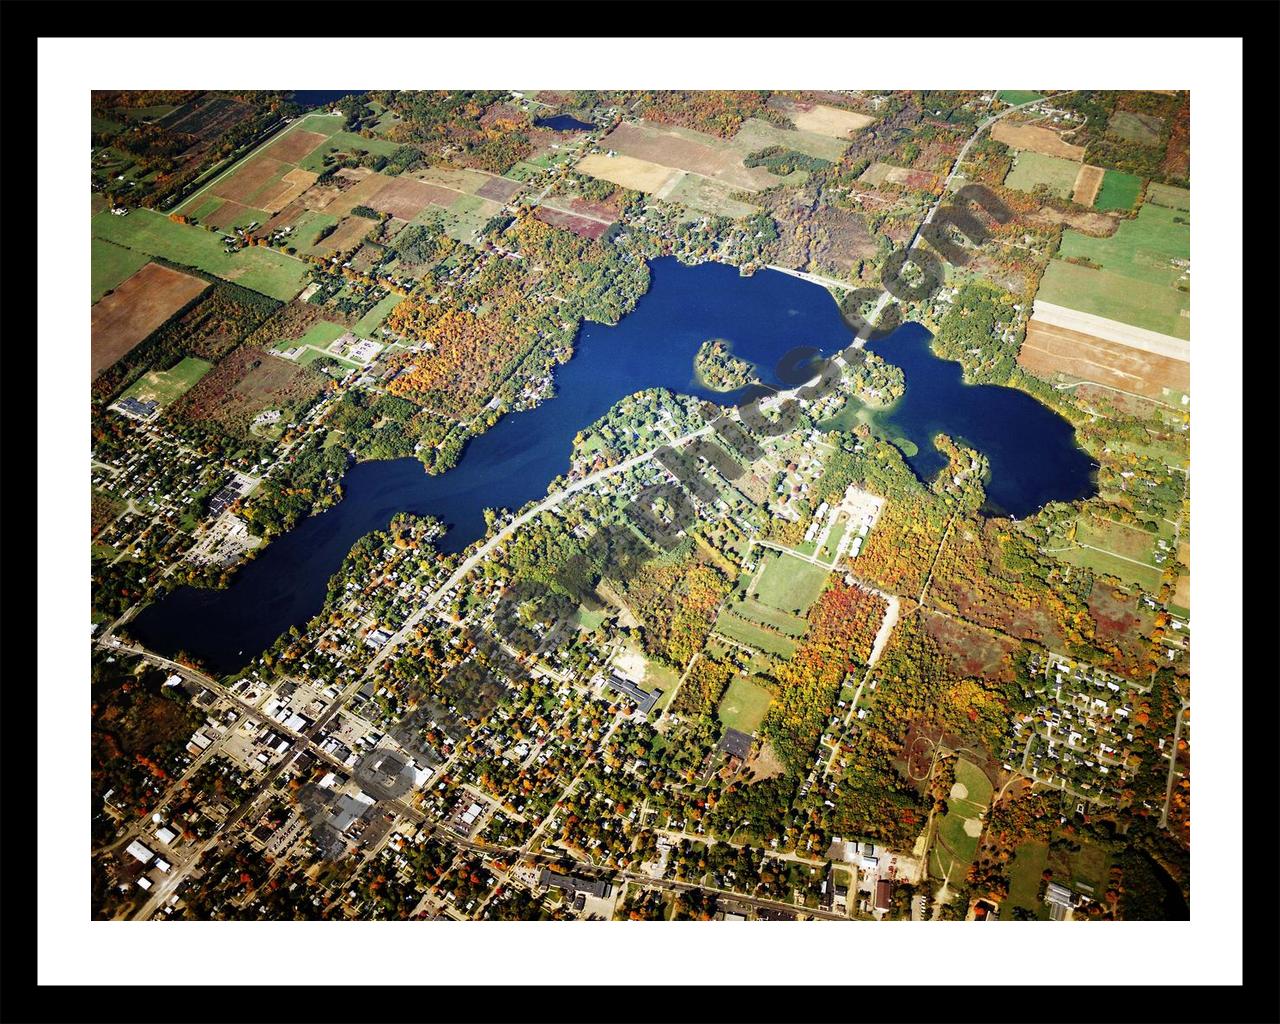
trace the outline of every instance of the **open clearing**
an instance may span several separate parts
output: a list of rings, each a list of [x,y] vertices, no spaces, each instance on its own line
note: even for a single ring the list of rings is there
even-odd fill
[[[1119,137],[1142,145],[1153,146],[1160,145],[1162,132],[1165,123],[1162,117],[1129,111],[1117,111],[1112,114],[1108,124],[1108,132]]]
[[[808,103],[777,97],[770,97],[769,106],[784,113],[799,130],[827,136],[838,139],[848,139],[852,133],[873,123],[876,119],[868,115],[825,105]]]
[[[92,241],[91,256],[91,286],[92,302],[96,302],[104,295],[140,269],[148,262],[148,256],[95,237]]]
[[[1190,210],[1190,193],[1188,189],[1159,183],[1152,182],[1147,186],[1146,202],[1179,211],[1185,212]]]
[[[91,222],[92,235],[131,249],[198,269],[283,301],[289,300],[301,290],[309,270],[307,263],[264,247],[254,247],[228,254],[219,236],[198,227],[175,223],[156,211],[135,208],[126,216],[118,217],[106,212],[96,215]]]
[[[752,622],[770,627],[789,636],[798,638],[804,635],[808,627],[807,620],[801,616],[772,608],[762,604],[753,597],[748,597],[743,600],[732,603],[728,608],[734,615]]]
[[[1048,860],[1048,844],[1041,842],[1029,842],[1018,845],[1009,870],[1010,884],[1008,897],[1001,908],[1000,920],[1012,920],[1014,907],[1028,911],[1038,919],[1047,920],[1048,914],[1047,904],[1038,897],[1039,885]]]
[[[863,173],[858,180],[876,187],[887,181],[904,187],[930,191],[937,186],[938,176],[930,172],[920,171],[875,161]]]
[[[1190,391],[1189,347],[1185,341],[1037,301],[1018,360],[1020,366],[1042,377],[1060,373],[1071,378],[1093,381],[1131,393],[1158,400],[1163,398],[1165,389],[1185,393]]]
[[[718,617],[714,625],[714,630],[721,635],[749,647],[788,659],[795,653],[796,643],[789,638],[761,627],[738,617],[725,608]]]
[[[1095,199],[1094,206],[1100,210],[1116,210],[1131,211],[1142,189],[1143,180],[1138,176],[1111,170],[1105,170],[1102,186]]]
[[[1017,150],[1028,150],[1048,156],[1061,157],[1078,163],[1084,160],[1085,148],[1068,143],[1056,132],[1049,129],[1032,125],[1014,124],[1006,120],[1000,120],[991,129],[992,138]]]
[[[210,287],[210,282],[149,262],[92,307],[91,350],[91,368],[93,378],[112,365],[177,312]]]
[[[779,179],[764,167],[748,168],[741,163],[743,154],[726,141],[691,130],[646,124],[635,125],[623,122],[599,143],[602,149],[612,149],[623,155],[673,168],[692,172],[721,181],[735,188],[757,191],[776,183]]]
[[[1023,151],[1016,154],[1013,164],[1004,182],[1005,186],[1031,193],[1037,185],[1045,185],[1052,194],[1065,198],[1072,195],[1081,167],[1080,163],[1053,156],[1047,156],[1031,151]]]
[[[576,169],[582,172],[611,182],[622,187],[652,194],[660,192],[678,175],[679,171],[666,166],[620,154],[610,157],[602,153],[589,155],[577,164]]]
[[[701,212],[737,219],[759,212],[759,207],[732,198],[733,189],[721,183],[694,173],[681,173],[668,189],[665,198]]]
[[[211,362],[193,357],[186,357],[169,370],[147,373],[124,392],[121,398],[133,398],[143,401],[155,401],[162,408],[170,404],[197,383],[213,366]]]
[[[1046,98],[1044,94],[1029,90],[1002,90],[997,93],[999,99],[1003,102],[1013,106],[1019,106]]]
[[[734,676],[719,706],[717,714],[720,721],[727,727],[752,735],[759,727],[764,718],[772,699],[770,692],[762,686],[742,676]]]
[[[828,576],[827,571],[801,559],[771,551],[765,558],[754,586],[753,594],[761,603],[782,611],[802,616],[824,590]]]
[[[534,214],[536,218],[552,226],[569,231],[581,237],[592,239],[598,238],[610,227],[609,223],[555,208],[544,204],[535,209]]]
[[[1122,221],[1110,238],[1095,238],[1070,229],[1064,232],[1058,258],[1049,262],[1036,299],[1181,339],[1189,339],[1189,278],[1189,216],[1183,211],[1144,203],[1136,218]],[[1092,266],[1066,261],[1070,259],[1089,260]]]
[[[1080,167],[1073,186],[1071,198],[1076,203],[1082,206],[1091,207],[1096,197],[1104,176],[1104,169],[1083,163]]]
[[[757,118],[747,118],[731,141],[736,148],[747,155],[775,145],[811,156],[833,162],[837,161],[848,147],[848,141],[811,131],[784,129]]]

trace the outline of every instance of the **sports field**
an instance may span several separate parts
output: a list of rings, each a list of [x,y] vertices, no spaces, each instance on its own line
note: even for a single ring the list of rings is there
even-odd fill
[[[1004,183],[1008,187],[1031,193],[1037,185],[1045,185],[1051,193],[1064,199],[1072,195],[1081,164],[1058,157],[1047,156],[1027,150],[1018,153]]]
[[[754,733],[759,727],[773,698],[768,690],[746,678],[735,675],[720,703],[717,714],[719,719],[726,727],[735,729],[748,734]]]
[[[955,782],[947,798],[947,813],[940,822],[930,854],[930,870],[936,877],[962,880],[976,852],[983,826],[982,818],[990,802],[992,789],[989,779],[978,767],[963,759],[957,759],[955,767]]]
[[[1186,283],[1186,264],[1190,255],[1189,217],[1182,211],[1145,203],[1135,219],[1122,221],[1111,238],[1095,238],[1070,229],[1063,233],[1059,256],[1088,259],[1096,266],[1083,266],[1055,258],[1047,267],[1036,299],[1188,340],[1190,295],[1177,286]]]
[[[121,398],[134,398],[142,401],[155,400],[162,408],[170,404],[193,386],[212,368],[213,364],[205,360],[187,356],[169,370],[147,373],[124,392]]]
[[[92,241],[91,256],[91,282],[92,302],[96,302],[105,294],[113,289],[148,262],[148,256],[95,237]]]
[[[1142,189],[1142,179],[1134,175],[1107,169],[1104,174],[1102,184],[1094,201],[1094,207],[1099,210],[1116,210],[1127,211],[1132,209]]]
[[[177,264],[194,267],[283,301],[289,300],[302,289],[309,267],[302,261],[263,247],[255,247],[228,254],[219,236],[197,227],[175,223],[159,212],[139,208],[120,218],[105,211],[92,218],[91,228],[94,238],[107,240],[140,253],[161,257]]]
[[[828,575],[827,571],[798,558],[773,552],[766,557],[754,586],[753,595],[762,603],[776,609],[798,615],[804,615],[825,587]]]

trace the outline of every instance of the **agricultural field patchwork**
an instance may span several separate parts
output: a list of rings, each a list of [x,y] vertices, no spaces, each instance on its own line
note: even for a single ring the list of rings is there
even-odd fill
[[[1070,197],[1076,189],[1076,181],[1081,169],[1080,163],[1053,156],[1046,156],[1029,150],[1016,153],[1012,166],[1003,183],[1008,187],[1031,193],[1038,186],[1043,185],[1053,194],[1062,198]]]
[[[210,282],[149,262],[92,307],[92,341],[91,369],[94,377],[112,365],[176,313],[210,287]]]

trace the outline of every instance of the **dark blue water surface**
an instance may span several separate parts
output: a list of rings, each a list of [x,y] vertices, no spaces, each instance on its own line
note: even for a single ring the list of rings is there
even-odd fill
[[[321,609],[329,580],[357,538],[386,526],[397,512],[434,515],[450,526],[440,547],[459,552],[484,534],[483,508],[517,508],[544,495],[550,481],[567,470],[574,436],[624,397],[645,388],[662,387],[728,404],[744,395],[717,395],[701,387],[693,378],[693,357],[701,343],[710,338],[730,339],[735,354],[754,363],[765,383],[795,385],[794,373],[779,379],[774,369],[783,355],[803,345],[831,353],[849,344],[852,334],[827,291],[817,285],[767,269],[745,279],[734,268],[712,262],[690,268],[668,257],[651,263],[651,289],[617,326],[585,324],[577,338],[573,360],[556,370],[557,395],[532,410],[510,414],[468,445],[455,469],[430,477],[413,458],[357,464],[343,477],[344,498],[336,507],[308,519],[272,543],[222,591],[184,587],[138,614],[130,629],[146,646],[166,654],[185,649],[219,672],[234,671],[258,655],[291,625],[301,625]],[[876,352],[905,369],[907,395],[882,419],[920,445],[912,467],[926,479],[944,464],[930,440],[939,430],[969,442],[991,459],[990,497],[994,507],[1022,516],[1050,500],[1069,500],[1089,492],[1091,463],[1075,445],[1071,426],[1028,395],[1006,388],[964,386],[959,366],[933,357],[924,328],[909,324],[875,345]]]
[[[550,128],[557,131],[589,131],[594,129],[595,125],[589,122],[584,122],[568,115],[556,115],[551,117],[537,118],[533,122],[536,126]]]
[[[362,96],[368,90],[296,90],[289,94],[294,102],[304,107],[309,108],[332,103],[350,95]]]
[[[919,324],[907,323],[886,338],[868,344],[868,349],[903,369],[906,388],[903,398],[876,419],[893,432],[909,438],[919,449],[907,462],[922,480],[931,480],[948,462],[932,441],[941,432],[983,453],[989,461],[990,479],[986,482],[987,511],[1022,518],[1035,512],[1050,500],[1072,501],[1095,493],[1097,465],[1076,443],[1073,425],[1028,394],[1005,386],[963,384],[961,364],[939,358],[932,352],[930,332]]]

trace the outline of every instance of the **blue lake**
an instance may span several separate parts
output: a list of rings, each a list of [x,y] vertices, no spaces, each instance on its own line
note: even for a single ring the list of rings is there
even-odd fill
[[[343,477],[344,498],[336,507],[309,519],[273,542],[222,591],[184,587],[139,613],[129,628],[145,645],[164,654],[187,650],[217,671],[231,672],[250,661],[292,625],[301,625],[321,609],[329,580],[356,539],[387,524],[398,511],[433,515],[450,525],[440,547],[457,552],[484,535],[483,508],[515,508],[545,495],[549,482],[567,470],[574,436],[625,396],[646,388],[662,387],[726,404],[744,396],[716,394],[701,387],[693,377],[693,356],[707,338],[729,338],[735,354],[755,363],[767,384],[794,385],[796,379],[779,379],[773,371],[785,353],[806,345],[830,354],[848,345],[853,334],[824,288],[767,269],[745,279],[732,267],[711,263],[688,268],[666,257],[651,263],[651,289],[616,327],[586,323],[579,332],[572,361],[557,369],[557,394],[534,409],[509,415],[468,445],[455,469],[430,477],[414,459],[356,464]],[[968,388],[960,382],[960,367],[932,356],[923,327],[909,324],[874,345],[876,352],[905,368],[908,394],[885,417],[921,447],[911,465],[924,477],[943,463],[928,439],[939,429],[969,442],[989,456],[993,473],[988,489],[993,506],[1019,516],[1052,499],[1069,500],[1091,491],[1091,462],[1075,445],[1071,426],[1028,395],[1005,388]]]
[[[533,122],[535,126],[550,128],[557,131],[592,131],[596,126],[589,122],[584,122],[568,115],[556,115],[551,117],[535,118]]]

